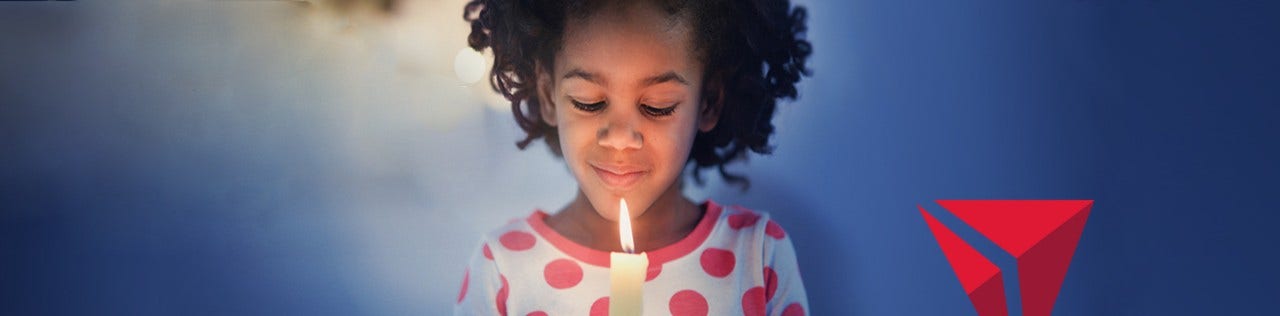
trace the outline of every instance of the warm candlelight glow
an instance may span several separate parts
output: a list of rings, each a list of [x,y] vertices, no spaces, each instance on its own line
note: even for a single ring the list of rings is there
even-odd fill
[[[624,252],[629,253],[634,253],[634,242],[628,207],[624,199],[620,199],[619,226],[620,238],[621,246]]]

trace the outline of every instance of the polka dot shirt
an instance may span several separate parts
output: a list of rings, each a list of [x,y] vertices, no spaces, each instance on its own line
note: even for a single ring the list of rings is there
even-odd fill
[[[707,200],[705,214],[694,230],[682,240],[657,250],[646,252],[649,262],[644,289],[644,315],[806,315],[808,308],[806,296],[795,258],[794,249],[787,233],[766,214],[739,207],[726,208]],[[536,211],[525,219],[513,221],[486,235],[481,246],[465,271],[456,302],[455,315],[606,315],[608,311],[610,253],[581,246],[559,234],[545,224],[546,212]]]

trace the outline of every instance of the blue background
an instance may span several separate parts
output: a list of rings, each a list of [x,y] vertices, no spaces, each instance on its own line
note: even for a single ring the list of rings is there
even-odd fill
[[[458,85],[421,86],[390,80],[380,48],[341,44],[308,33],[296,6],[285,2],[100,3],[84,2],[0,2],[0,307],[0,314],[443,314],[450,311],[467,257],[475,253],[480,233],[536,208],[555,209],[573,196],[573,183],[561,165],[539,146],[521,153],[510,144],[520,135],[507,114],[464,96],[468,111],[439,111],[445,101],[376,97],[408,89],[441,96]],[[915,206],[941,213],[936,199],[1096,199],[1055,308],[1059,315],[1196,315],[1275,314],[1280,285],[1275,233],[1280,105],[1280,10],[1270,1],[1053,1],[809,1],[814,76],[802,83],[801,99],[779,109],[776,153],[733,168],[752,177],[754,185],[746,194],[715,181],[686,194],[770,211],[794,237],[814,315],[969,315],[975,313]],[[432,34],[450,45],[443,64],[462,43],[463,33]],[[374,61],[356,61],[348,51],[373,52]],[[448,4],[445,17],[456,20],[461,5]]]

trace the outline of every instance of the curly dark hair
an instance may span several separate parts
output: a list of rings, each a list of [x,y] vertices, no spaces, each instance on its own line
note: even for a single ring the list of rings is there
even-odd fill
[[[724,165],[739,159],[746,159],[746,150],[767,155],[773,148],[768,141],[774,130],[772,120],[778,100],[797,98],[796,84],[811,73],[805,64],[813,49],[805,38],[807,11],[801,6],[792,7],[789,0],[654,0],[654,4],[672,15],[686,14],[692,18],[697,53],[705,68],[702,96],[703,105],[721,109],[719,120],[714,129],[696,134],[688,160],[696,165],[692,176],[699,185],[703,183],[700,174],[701,169],[715,167],[726,182],[748,188],[750,183],[745,177],[727,172]],[[601,7],[600,1],[579,0],[473,0],[464,7],[463,18],[472,25],[467,44],[476,51],[492,48],[494,61],[489,80],[493,89],[509,100],[517,123],[528,135],[515,144],[522,150],[537,138],[543,138],[556,156],[561,156],[557,129],[542,120],[537,92],[537,65],[551,65],[559,49],[567,19],[585,17]]]

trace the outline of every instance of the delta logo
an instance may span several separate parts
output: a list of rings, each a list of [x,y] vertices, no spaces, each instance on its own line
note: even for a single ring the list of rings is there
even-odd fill
[[[1022,315],[1029,316],[1050,315],[1093,204],[1093,200],[937,200],[940,206],[1013,257],[1016,262],[1016,278],[1021,305]],[[1004,283],[1006,272],[926,211],[922,205],[918,207],[928,226],[978,314],[982,316],[1009,316]]]

